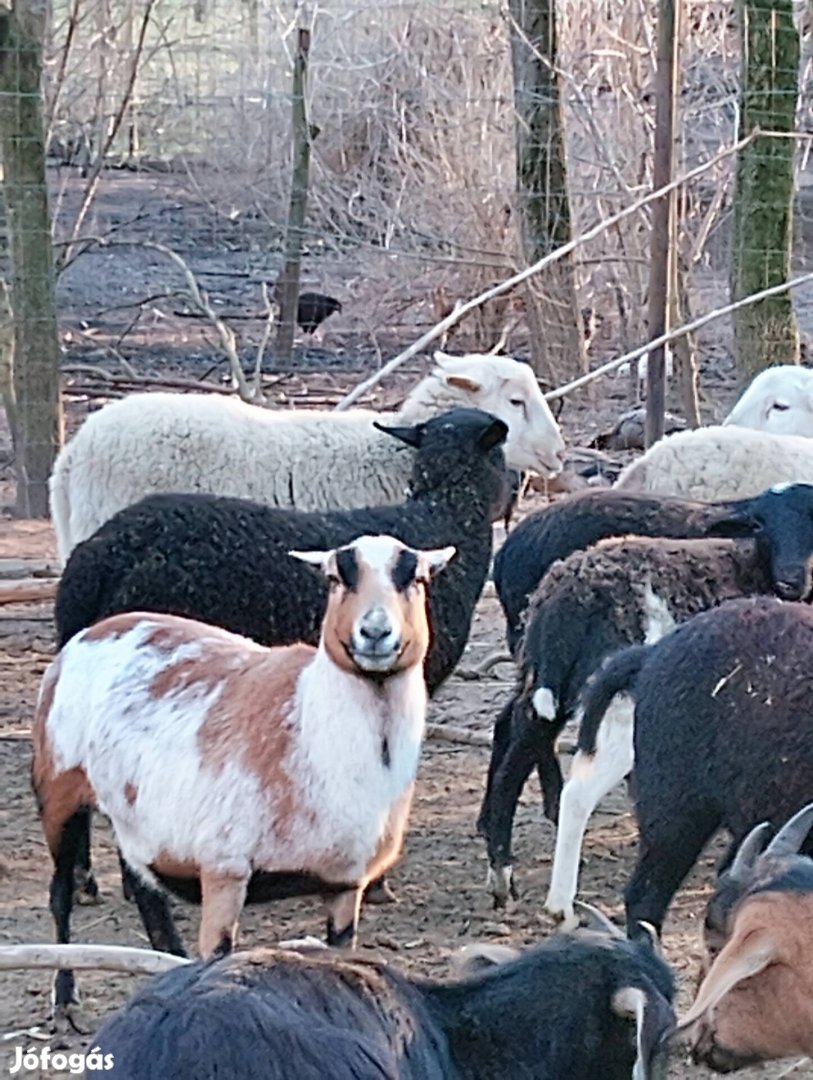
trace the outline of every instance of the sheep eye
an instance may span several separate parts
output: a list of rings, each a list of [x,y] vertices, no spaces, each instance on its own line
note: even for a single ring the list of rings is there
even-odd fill
[[[777,411],[786,411],[789,409],[789,405],[787,403],[777,402],[773,402],[772,408]]]
[[[327,574],[327,580],[329,585],[331,589],[337,587],[341,584],[341,580],[339,576],[335,574]]]

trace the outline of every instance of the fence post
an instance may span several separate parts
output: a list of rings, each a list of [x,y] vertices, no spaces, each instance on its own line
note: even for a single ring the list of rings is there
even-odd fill
[[[293,72],[292,121],[293,166],[288,218],[286,232],[284,266],[275,290],[275,298],[280,308],[279,324],[275,342],[275,360],[282,365],[289,363],[292,355],[299,292],[302,242],[308,191],[311,135],[308,122],[306,98],[307,71],[310,43],[310,30],[300,27]]]
[[[675,60],[679,0],[659,0],[657,65],[655,86],[656,100],[653,170],[653,185],[656,190],[669,184],[672,178],[677,66]],[[668,329],[670,244],[674,189],[670,189],[652,204],[651,259],[648,306],[648,333],[651,339],[661,337]],[[661,345],[648,353],[645,440],[647,448],[663,436],[665,409],[665,346]]]

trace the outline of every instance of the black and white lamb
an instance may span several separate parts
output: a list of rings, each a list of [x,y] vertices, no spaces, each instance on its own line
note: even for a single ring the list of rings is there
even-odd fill
[[[813,800],[813,730],[811,658],[813,654],[813,610],[809,605],[781,602],[770,596],[734,600],[688,621],[652,647],[634,646],[612,658],[587,688],[577,757],[573,768],[583,795],[599,795],[629,771],[630,760],[623,756],[633,721],[633,708],[616,706],[619,699],[634,703],[635,808],[640,834],[638,862],[625,891],[628,927],[634,935],[644,920],[659,930],[672,897],[710,838],[722,828],[734,839],[721,867],[728,865],[749,830],[765,820],[777,827]],[[799,846],[804,853],[813,855],[813,836]]]
[[[538,768],[548,818],[558,820],[562,779],[554,744],[566,722],[575,716],[584,686],[609,655],[633,643],[654,643],[677,624],[733,598],[770,592],[777,580],[795,581],[799,597],[807,598],[811,591],[809,560],[813,552],[813,519],[808,521],[806,547],[798,535],[778,533],[772,546],[768,535],[756,540],[633,538],[603,541],[552,566],[532,598],[521,652],[517,689],[497,719],[485,795],[477,826],[487,840],[494,902],[501,904],[513,892],[511,834],[517,802],[531,769]],[[631,704],[622,700],[614,707],[628,717],[624,746],[632,768]]]
[[[630,535],[682,539],[699,538],[705,536],[768,535],[770,545],[775,535],[799,533],[813,509],[813,485],[793,484],[782,490],[732,502],[705,503],[672,497],[617,490],[587,491],[568,496],[526,517],[513,531],[495,557],[493,571],[494,584],[506,618],[508,647],[516,655],[522,634],[528,599],[553,563],[606,538]]]

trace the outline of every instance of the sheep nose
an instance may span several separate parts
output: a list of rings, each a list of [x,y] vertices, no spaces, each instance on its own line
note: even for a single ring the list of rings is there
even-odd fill
[[[371,643],[376,643],[380,641],[389,634],[389,627],[385,625],[381,625],[365,623],[360,627],[360,636]]]
[[[374,646],[392,634],[392,626],[386,612],[381,608],[375,608],[367,613],[360,621],[359,630],[359,636],[366,644]]]

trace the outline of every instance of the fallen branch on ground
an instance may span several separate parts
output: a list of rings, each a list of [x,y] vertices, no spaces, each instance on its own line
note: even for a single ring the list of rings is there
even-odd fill
[[[426,738],[441,741],[481,747],[491,747],[492,739],[488,735],[451,725],[430,723],[426,725]]]
[[[58,583],[57,579],[44,580],[38,579],[23,579],[22,581],[4,582],[0,583],[0,605],[19,603],[40,602],[50,600],[55,597]]]
[[[474,681],[486,675],[496,666],[503,663],[513,663],[513,658],[509,653],[498,651],[491,654],[477,664],[470,668],[458,668],[455,673],[460,678],[467,681]]]
[[[20,945],[0,946],[0,970],[69,968],[77,970],[88,969],[103,970],[136,974],[159,974],[179,966],[191,963],[189,959],[162,952],[139,948],[107,945],[63,944],[46,944],[42,945]]]

